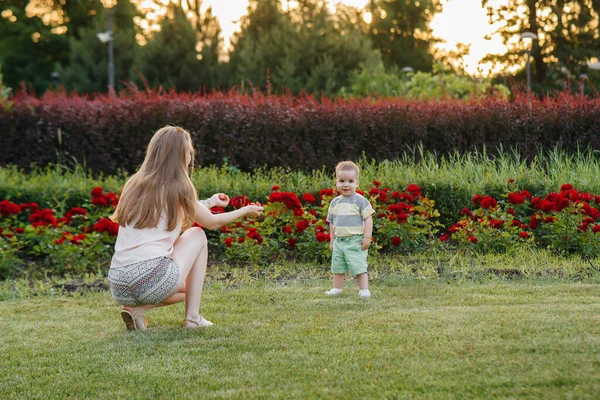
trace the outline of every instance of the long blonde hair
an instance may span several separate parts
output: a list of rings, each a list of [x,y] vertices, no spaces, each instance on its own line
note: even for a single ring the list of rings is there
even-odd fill
[[[180,219],[184,228],[191,226],[194,222],[195,206],[197,199],[197,194],[189,175],[193,169],[194,150],[189,132],[181,128],[173,126],[167,126],[158,130],[149,142],[144,161],[138,172],[133,175],[125,184],[122,190],[118,205],[111,219],[122,227],[135,221],[134,228],[139,229],[156,227],[164,211],[167,217],[167,228],[170,232],[175,229]],[[186,165],[189,157],[190,165]]]

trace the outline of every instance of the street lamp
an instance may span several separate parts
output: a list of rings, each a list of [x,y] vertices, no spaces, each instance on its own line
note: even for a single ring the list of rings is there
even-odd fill
[[[527,61],[526,65],[527,79],[527,83],[528,91],[532,90],[531,89],[531,82],[530,61],[532,44],[533,40],[537,40],[537,36],[535,33],[531,32],[523,32],[520,36],[521,41],[522,40],[527,40],[527,41],[531,40],[531,44],[528,46],[527,53]]]
[[[589,79],[587,74],[580,74],[581,86],[581,95],[584,96],[585,92],[585,80]]]
[[[108,43],[108,84],[109,92],[113,91],[115,87],[114,67],[114,63],[113,59],[114,57],[113,44],[113,20],[114,8],[116,1],[112,0],[102,0],[103,5],[107,10],[107,31],[97,33],[98,39],[103,43]]]

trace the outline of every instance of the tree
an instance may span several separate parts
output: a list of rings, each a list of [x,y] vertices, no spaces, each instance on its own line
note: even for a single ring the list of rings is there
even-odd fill
[[[488,55],[485,60],[507,65],[524,65],[525,44],[517,39],[522,32],[534,32],[539,39],[532,43],[533,80],[539,85],[543,84],[547,86],[552,82],[563,79],[576,78],[586,70],[586,61],[600,53],[599,26],[600,0],[511,0],[499,7],[492,0],[482,0],[482,4],[487,7],[490,23],[502,22],[497,32],[501,35],[508,50],[505,55]]]
[[[139,47],[135,39],[136,27],[133,21],[138,12],[129,0],[120,0],[112,10],[103,10],[93,18],[90,26],[81,28],[78,37],[70,37],[69,42],[69,61],[67,66],[60,69],[61,82],[69,89],[74,89],[81,93],[106,92],[108,85],[108,65],[107,44],[100,41],[95,34],[105,31],[107,26],[106,21],[108,12],[113,13],[113,43],[115,74],[115,89],[119,89],[124,81],[128,81],[134,77],[133,67],[135,56]]]
[[[353,14],[349,12],[329,13],[325,1],[315,0],[301,0],[296,7],[283,11],[281,2],[277,0],[253,1],[248,8],[248,14],[242,19],[241,32],[234,37],[230,65],[233,77],[231,84],[247,82],[264,87],[267,83],[267,70],[273,87],[277,90],[290,89],[293,93],[307,92],[331,96],[336,94],[341,88],[349,83],[350,73],[375,54],[370,41],[360,30],[355,28],[356,21],[352,21]]]
[[[151,87],[162,85],[166,89],[175,89],[185,91],[194,91],[199,89],[202,83],[199,77],[201,68],[196,47],[197,42],[196,32],[188,20],[181,7],[170,5],[167,15],[161,23],[161,30],[155,33],[153,39],[145,46],[140,49],[136,64],[143,77]],[[140,82],[141,78],[137,77],[135,81]]]
[[[395,66],[401,69],[410,65],[414,70],[427,71],[432,71],[433,59],[431,46],[435,41],[429,24],[435,14],[441,10],[440,2],[436,0],[402,1],[397,0],[371,0],[368,8],[372,15],[372,19],[369,29],[369,35],[373,42],[375,47],[380,50],[384,63],[387,68]]]
[[[4,9],[0,18],[0,62],[3,66],[4,79],[7,85],[14,88],[19,87],[21,82],[29,83],[36,92],[43,92],[52,82],[52,74],[55,64],[67,62],[68,54],[67,35],[55,33],[53,26],[45,24],[41,17],[34,15],[28,16],[26,9],[28,1],[22,0],[5,0]]]
[[[220,87],[227,81],[227,77],[225,76],[221,67],[220,56],[223,51],[223,43],[221,35],[221,29],[219,21],[212,13],[212,9],[210,6],[202,17],[199,28],[200,32],[200,68],[198,77],[201,87],[208,89],[215,89]]]

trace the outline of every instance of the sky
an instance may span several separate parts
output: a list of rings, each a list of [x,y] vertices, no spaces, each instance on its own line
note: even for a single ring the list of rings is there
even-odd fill
[[[447,42],[437,46],[447,50],[455,49],[457,43],[471,44],[471,54],[464,59],[467,72],[474,74],[478,72],[479,60],[489,53],[503,53],[504,49],[501,40],[497,35],[490,40],[485,40],[484,36],[493,34],[494,29],[488,22],[486,11],[481,6],[481,0],[450,0],[444,3],[443,11],[435,16],[431,24],[434,36],[444,39]],[[233,33],[239,30],[238,20],[246,13],[247,0],[203,0],[203,9],[211,6],[215,15],[219,18],[225,43],[225,49],[229,48],[229,40]],[[369,0],[331,0],[332,4],[339,2],[348,5],[363,7],[367,4]],[[480,68],[484,75],[489,71],[489,66],[482,65]]]

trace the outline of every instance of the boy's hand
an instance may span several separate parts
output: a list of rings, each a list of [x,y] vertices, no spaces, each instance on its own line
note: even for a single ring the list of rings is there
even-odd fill
[[[364,237],[363,241],[362,239],[362,244],[361,249],[364,251],[368,249],[371,243],[371,238],[369,237]]]
[[[333,253],[333,250],[334,240],[330,240],[330,249]]]

